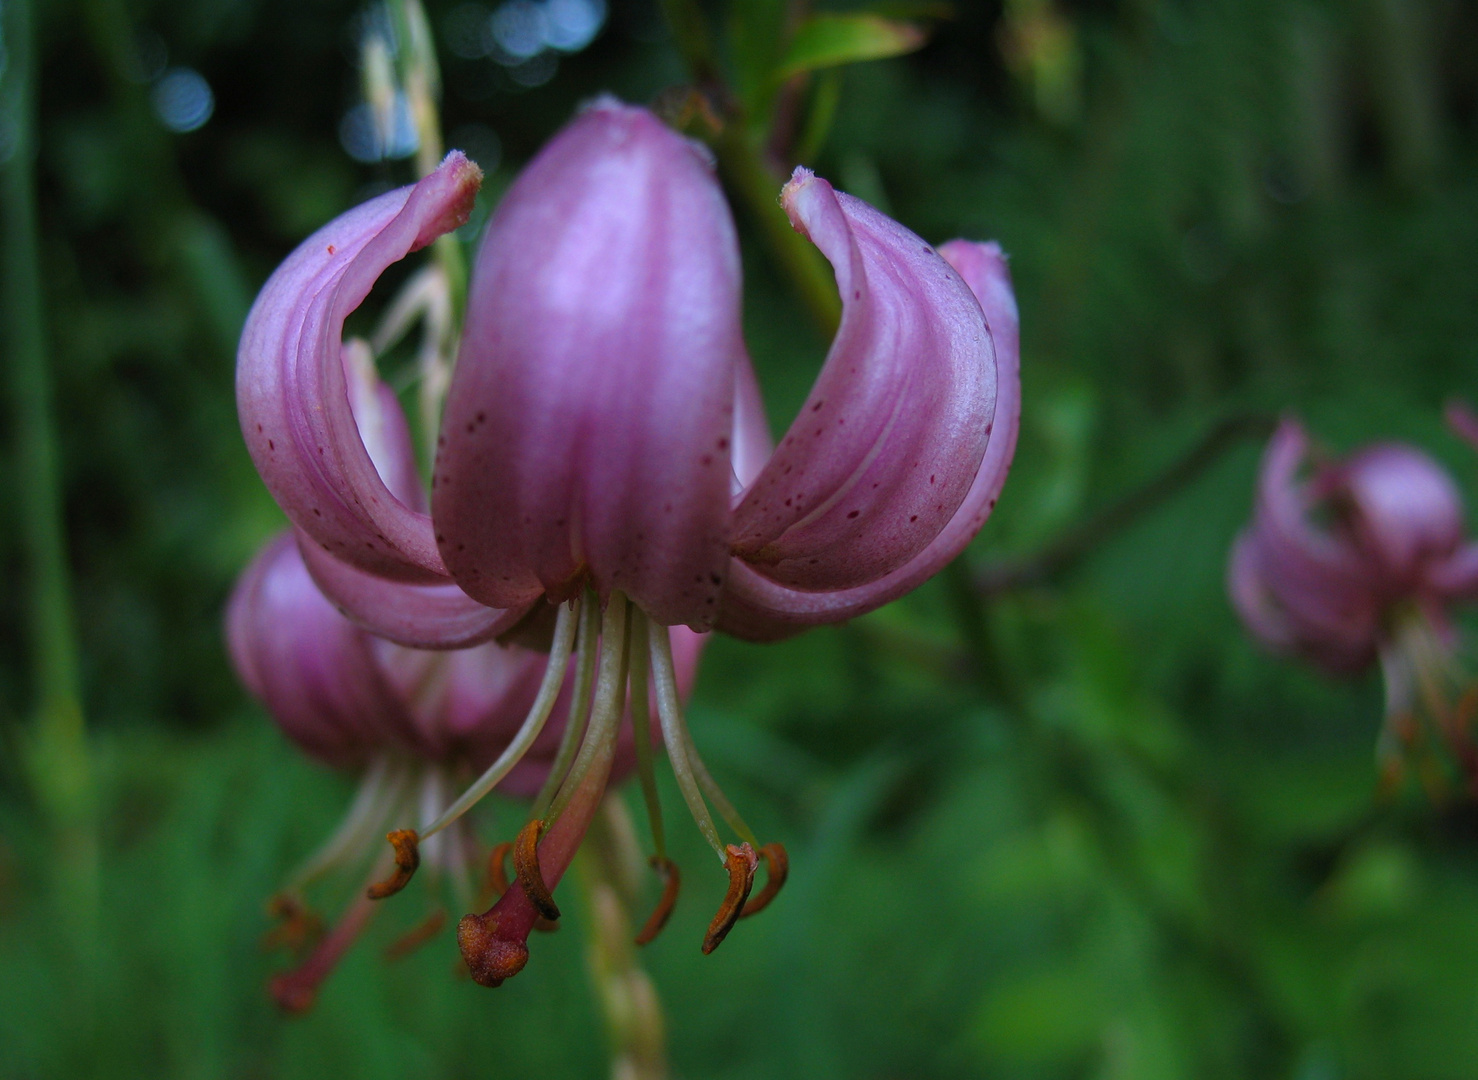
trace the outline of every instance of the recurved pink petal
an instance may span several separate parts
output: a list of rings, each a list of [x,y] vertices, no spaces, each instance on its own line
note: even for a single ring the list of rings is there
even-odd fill
[[[930,246],[896,222],[800,168],[781,195],[794,226],[812,240],[833,265],[843,302],[843,320],[821,375],[793,425],[736,509],[734,552],[773,581],[804,590],[836,590],[867,584],[903,567],[937,537],[957,511],[975,479],[988,442],[996,398],[996,362],[981,307],[959,274]]]
[[[342,617],[320,594],[303,565],[291,533],[284,533],[263,550],[242,575],[229,603],[227,621],[231,655],[240,677],[287,735],[309,753],[337,767],[361,764],[373,751],[393,741],[404,743],[411,729],[409,715],[379,667],[367,636]]]
[[[444,579],[440,584],[420,584],[387,579],[354,567],[321,548],[313,538],[300,534],[303,561],[323,594],[347,618],[377,636],[410,648],[434,650],[460,649],[488,641],[510,630],[527,612],[527,605],[514,609],[491,608],[471,598],[456,585]]]
[[[366,450],[351,407],[340,353],[344,318],[361,303],[384,268],[465,221],[482,176],[477,166],[454,151],[438,170],[415,185],[382,195],[340,216],[304,242],[270,277],[248,315],[238,354],[237,397],[243,432],[259,473],[292,522],[338,556],[365,570],[403,580],[429,582],[445,577],[429,518],[392,493]]]
[[[547,592],[558,598],[571,593],[587,575],[602,593],[619,588],[659,623],[711,626],[726,571],[736,368],[744,354],[740,331],[740,264],[732,220],[705,153],[646,112],[605,99],[588,109],[543,149],[506,194],[490,224],[472,277],[467,319],[444,419],[432,499],[441,553],[459,585],[490,606],[517,607]]]
[[[1387,589],[1406,591],[1413,587],[1427,563],[1446,559],[1462,540],[1463,512],[1461,497],[1449,475],[1431,458],[1409,446],[1385,442],[1368,447],[1340,467],[1336,473],[1344,495],[1353,503],[1350,525],[1357,539],[1381,568]]]
[[[1014,454],[1019,428],[1021,400],[1018,311],[1004,255],[997,244],[954,240],[940,247],[940,253],[961,275],[982,306],[994,344],[997,374],[995,414],[985,454],[964,499],[937,537],[902,567],[866,585],[828,592],[801,590],[780,584],[741,562],[734,563],[723,602],[719,629],[750,640],[775,640],[816,624],[840,621],[861,615],[913,590],[958,556],[983,525],[998,500]]]

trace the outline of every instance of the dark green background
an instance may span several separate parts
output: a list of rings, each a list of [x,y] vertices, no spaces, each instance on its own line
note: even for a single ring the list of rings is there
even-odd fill
[[[687,820],[670,815],[679,861],[695,869],[673,925],[644,955],[669,1011],[674,1074],[688,1077],[1461,1079],[1478,1075],[1478,817],[1468,805],[1376,800],[1372,755],[1383,701],[1376,676],[1341,686],[1260,654],[1242,635],[1222,594],[1226,546],[1248,512],[1257,448],[1247,441],[1059,580],[973,607],[961,572],[872,617],[775,646],[713,643],[691,709],[692,731],[716,773],[762,834],[788,844],[794,876],[776,905],[705,959],[697,945],[721,885]],[[263,900],[338,817],[351,786],[301,758],[236,686],[221,651],[220,610],[235,573],[281,520],[243,452],[231,393],[235,336],[254,289],[295,243],[377,183],[408,181],[407,165],[356,166],[337,143],[338,120],[357,95],[351,3],[334,0],[48,0],[40,8],[40,212],[44,289],[101,846],[100,920],[80,920],[25,765],[32,691],[17,501],[0,486],[0,1077],[594,1077],[605,1072],[601,1027],[584,980],[579,907],[518,978],[494,993],[453,978],[449,936],[399,966],[382,964],[378,947],[420,914],[410,903],[349,957],[307,1019],[282,1020],[266,998]],[[814,167],[931,239],[998,238],[1010,253],[1022,312],[1025,406],[1018,464],[968,563],[1025,554],[1172,463],[1220,416],[1292,408],[1337,449],[1389,436],[1420,443],[1472,490],[1478,459],[1441,427],[1443,400],[1478,393],[1478,14],[1458,0],[1085,0],[1056,6],[1079,75],[1050,101],[1002,60],[1008,20],[998,4],[961,2],[918,54],[847,69],[837,122]],[[487,124],[504,147],[488,196],[596,90],[643,102],[685,77],[656,11],[640,0],[615,0],[607,30],[542,88],[518,91],[485,61],[446,60],[445,128]],[[748,337],[779,431],[817,371],[825,346],[757,239],[746,233]],[[216,114],[198,133],[168,135],[129,73],[133,32],[148,29],[214,87]],[[0,477],[28,468],[8,433]],[[428,5],[438,30],[453,5]]]

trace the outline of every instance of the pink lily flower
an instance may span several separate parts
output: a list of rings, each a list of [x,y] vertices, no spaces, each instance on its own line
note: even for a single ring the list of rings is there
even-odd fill
[[[1334,676],[1354,676],[1379,660],[1386,682],[1386,722],[1379,749],[1382,778],[1388,786],[1401,780],[1404,755],[1430,751],[1422,742],[1433,734],[1446,744],[1472,782],[1478,782],[1478,753],[1469,731],[1478,696],[1456,663],[1457,635],[1446,609],[1478,592],[1478,545],[1464,542],[1463,501],[1448,474],[1427,455],[1405,444],[1378,442],[1342,460],[1318,460],[1307,479],[1298,477],[1310,450],[1307,436],[1297,421],[1286,419],[1274,435],[1264,456],[1252,524],[1233,543],[1227,585],[1234,606],[1251,634],[1272,651],[1305,659]]]
[[[773,448],[740,327],[741,285],[736,231],[707,154],[645,111],[602,98],[550,142],[507,192],[491,221],[473,273],[462,342],[442,419],[430,514],[377,470],[357,431],[339,357],[343,321],[389,264],[465,219],[479,178],[455,151],[434,175],[346,214],[305,242],[267,282],[248,320],[237,368],[242,429],[264,480],[305,537],[303,556],[320,587],[361,626],[409,646],[458,648],[503,634],[548,602],[559,604],[550,667],[571,663],[594,688],[585,743],[546,819],[532,819],[520,881],[490,912],[463,920],[462,949],[479,980],[494,984],[523,965],[527,929],[569,860],[607,781],[622,699],[644,702],[650,677],[667,753],[688,808],[730,875],[730,890],[703,946],[715,948],[739,916],[762,908],[784,877],[784,850],[758,843],[698,758],[679,707],[668,627],[684,626],[765,641],[865,613],[917,587],[961,552],[994,508],[1013,455],[1020,407],[1016,307],[1004,258],[996,246],[955,241],[939,249],[804,169],[780,193],[791,222],[832,262],[843,303],[842,322],[817,382],[790,431]],[[764,894],[747,900],[761,857],[771,877]],[[707,806],[711,802],[741,843],[724,844]],[[642,770],[649,808],[656,813],[656,790]]]

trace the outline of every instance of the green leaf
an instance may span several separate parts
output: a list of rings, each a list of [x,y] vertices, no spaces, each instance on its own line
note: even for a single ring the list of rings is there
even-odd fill
[[[926,33],[914,25],[867,14],[820,14],[809,18],[798,28],[785,57],[775,74],[780,81],[805,72],[866,60],[886,58],[905,54],[920,48],[926,40]]]

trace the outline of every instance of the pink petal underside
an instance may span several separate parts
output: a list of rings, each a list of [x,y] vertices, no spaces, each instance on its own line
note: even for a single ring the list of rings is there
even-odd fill
[[[321,545],[365,570],[402,580],[429,582],[445,577],[429,519],[391,494],[364,447],[349,400],[340,352],[344,318],[360,304],[385,268],[465,221],[481,179],[478,168],[454,151],[437,171],[415,185],[382,195],[340,216],[304,242],[270,277],[248,315],[238,354],[237,397],[243,432],[259,473],[291,520]]]
[[[522,724],[535,698],[549,657],[545,654],[514,646],[506,647],[493,643],[451,652],[426,653],[381,642],[376,646],[381,661],[409,705],[411,716],[427,759],[463,761],[478,771],[490,764],[506,746]],[[552,748],[557,746],[562,716],[557,712],[539,740]]]
[[[1266,584],[1290,617],[1333,636],[1347,634],[1354,623],[1362,628],[1376,617],[1376,571],[1351,542],[1309,522],[1310,498],[1308,487],[1296,478],[1307,451],[1307,438],[1298,422],[1286,418],[1268,444],[1259,477],[1253,527]]]
[[[1427,564],[1445,559],[1457,549],[1463,535],[1463,509],[1460,495],[1450,476],[1430,457],[1412,447],[1396,443],[1380,443],[1365,448],[1337,469],[1341,488],[1353,505],[1352,527],[1369,555],[1382,566],[1394,589],[1412,588]]]
[[[490,608],[476,601],[451,582],[424,585],[386,579],[354,567],[320,548],[310,537],[299,536],[303,559],[321,591],[344,616],[377,636],[410,648],[443,650],[459,649],[489,641],[510,629],[527,613],[527,605],[514,609]]]
[[[896,571],[929,545],[949,523],[972,485],[988,443],[997,387],[995,353],[979,304],[957,272],[929,245],[894,221],[800,169],[781,195],[792,222],[831,260],[843,301],[843,320],[816,386],[765,468],[745,493],[735,513],[735,553],[774,581],[805,590],[836,590],[862,585]]]
[[[525,605],[547,590],[561,597],[584,570],[602,592],[619,588],[658,622],[704,628],[712,622],[726,567],[736,366],[744,355],[740,329],[740,266],[732,220],[710,166],[697,149],[644,111],[604,101],[586,111],[540,153],[506,195],[492,220],[472,277],[467,323],[443,422],[432,504],[441,552],[458,583],[485,604]]]
[[[378,664],[368,637],[342,617],[320,594],[304,568],[291,533],[284,533],[265,548],[242,575],[228,607],[228,633],[232,658],[242,678],[287,736],[312,755],[341,768],[358,764],[388,745],[407,745],[411,732],[409,715]]]
[[[1449,427],[1454,433],[1474,447],[1478,449],[1478,414],[1465,402],[1454,399],[1447,402],[1444,409],[1444,416]]]
[[[1019,428],[1021,401],[1018,312],[1008,268],[998,245],[955,240],[940,247],[941,254],[958,271],[981,303],[994,342],[997,370],[997,392],[994,421],[986,451],[967,494],[954,515],[929,545],[901,568],[867,585],[828,593],[789,589],[736,560],[723,601],[719,628],[732,635],[754,640],[773,640],[820,623],[837,622],[863,614],[918,587],[959,554],[982,527],[997,502],[1014,455]]]
[[[1428,572],[1426,586],[1440,597],[1468,600],[1478,599],[1478,543],[1469,543],[1462,546],[1448,558],[1438,563]]]

